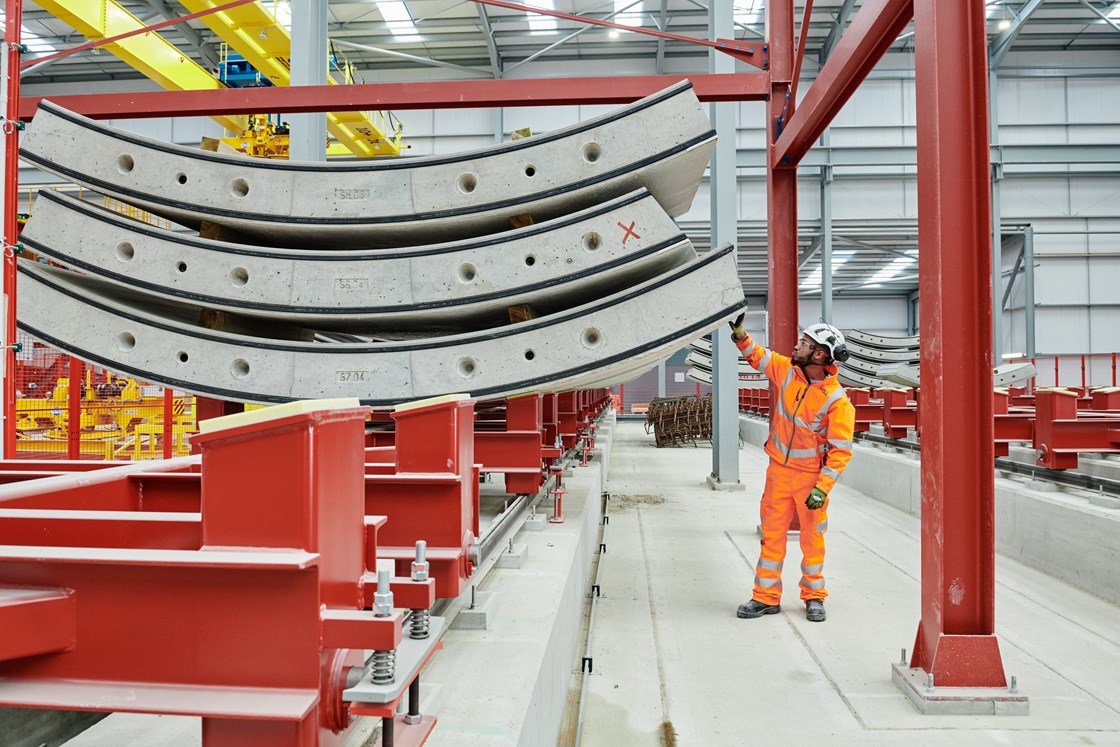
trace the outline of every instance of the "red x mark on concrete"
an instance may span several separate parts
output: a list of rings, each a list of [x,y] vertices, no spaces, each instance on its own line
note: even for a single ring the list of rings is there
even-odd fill
[[[622,242],[623,246],[632,235],[636,240],[641,238],[634,229],[637,221],[632,221],[628,228],[621,221],[616,224],[625,231],[625,235],[623,237]]]

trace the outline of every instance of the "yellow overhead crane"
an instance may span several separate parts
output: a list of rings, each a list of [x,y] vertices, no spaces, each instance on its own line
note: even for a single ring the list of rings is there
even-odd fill
[[[157,33],[136,35],[107,44],[104,48],[168,90],[213,90],[225,88],[210,72],[196,63]],[[144,28],[145,24],[124,8],[111,0],[36,0],[37,5],[60,19],[91,40],[101,39]],[[248,117],[244,115],[223,115],[212,118],[233,133],[240,133],[248,127]]]
[[[201,19],[234,49],[276,85],[288,85],[290,81],[290,35],[272,14],[258,3],[249,3],[233,9],[208,15]],[[107,50],[168,90],[215,90],[226,88],[211,72],[196,63],[158,34],[148,32],[103,45]],[[36,4],[92,40],[105,38],[144,28],[145,24],[113,0],[36,0]],[[331,135],[350,152],[358,156],[399,155],[401,135],[400,128],[388,134],[374,123],[367,112],[341,112],[327,114],[327,128]],[[220,115],[212,118],[235,135],[250,131],[250,118],[244,115]],[[186,0],[183,4],[193,13],[222,4],[208,0]],[[329,74],[327,83],[337,83]]]
[[[212,31],[274,85],[285,86],[290,84],[290,59],[291,39],[288,31],[262,3],[248,3],[227,10],[211,13],[200,18]],[[327,113],[327,129],[331,136],[358,156],[400,155],[400,128],[390,134],[373,121],[366,111]],[[178,0],[189,12],[196,13],[223,5],[228,0]],[[328,72],[327,84],[339,84]]]

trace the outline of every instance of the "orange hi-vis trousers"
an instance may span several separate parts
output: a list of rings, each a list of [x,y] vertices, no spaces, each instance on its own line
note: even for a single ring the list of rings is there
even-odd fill
[[[801,600],[824,599],[827,595],[823,573],[825,550],[824,533],[827,529],[828,498],[820,509],[810,510],[804,502],[818,480],[818,473],[789,468],[771,460],[767,470],[765,487],[760,508],[763,533],[752,598],[767,605],[778,605],[782,594],[782,568],[787,549],[787,535],[795,510],[800,520],[800,544],[803,557],[801,568],[800,594]]]

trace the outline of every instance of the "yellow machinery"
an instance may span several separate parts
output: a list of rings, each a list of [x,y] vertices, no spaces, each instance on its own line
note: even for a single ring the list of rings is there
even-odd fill
[[[80,453],[108,459],[157,458],[163,455],[161,440],[164,433],[164,399],[162,394],[149,394],[133,379],[119,379],[93,384],[91,372],[87,371],[85,381],[81,383]],[[48,397],[42,399],[24,395],[17,399],[17,453],[66,454],[68,448],[70,379],[60,376]],[[195,430],[194,397],[176,397],[172,405],[173,455],[190,453],[186,435]]]
[[[276,86],[290,86],[290,69],[291,41],[289,32],[262,3],[248,3],[230,9],[202,16],[199,20],[205,24],[234,51],[241,56],[258,72]],[[400,155],[400,128],[388,134],[369,112],[353,111],[327,114],[327,129],[331,136],[354,154],[359,156]],[[193,14],[225,4],[225,0],[180,0],[180,4]],[[340,84],[328,72],[326,84]]]
[[[250,3],[225,11],[199,18],[274,85],[290,85],[290,37],[287,30],[260,3]],[[227,87],[208,70],[196,63],[156,33],[144,33],[106,44],[104,48],[168,90],[215,90]],[[399,155],[401,146],[400,126],[386,133],[387,118],[381,113],[359,112],[340,112],[327,114],[327,131],[342,147],[327,150],[330,154],[351,153],[358,156]],[[36,4],[65,22],[90,39],[101,39],[143,28],[145,24],[113,0],[42,0]],[[250,129],[249,118],[243,115],[224,115],[213,118],[232,133],[244,133]],[[182,4],[193,13],[223,4],[209,0],[185,0]],[[327,83],[338,84],[329,73]]]
[[[210,72],[187,57],[163,37],[155,33],[145,33],[107,44],[102,47],[168,90],[215,90],[225,88]],[[36,4],[44,10],[54,15],[91,40],[106,38],[143,28],[145,24],[113,0],[38,0]],[[232,132],[241,132],[248,127],[248,119],[243,115],[214,116],[216,121]]]

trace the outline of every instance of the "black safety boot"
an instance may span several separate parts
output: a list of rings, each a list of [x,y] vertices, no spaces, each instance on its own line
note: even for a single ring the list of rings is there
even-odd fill
[[[764,615],[777,614],[780,610],[780,605],[769,605],[752,599],[746,603],[739,606],[737,610],[737,617],[746,619],[750,619],[760,617]]]
[[[826,620],[826,615],[823,599],[812,599],[806,601],[806,616],[809,622],[822,622]]]

